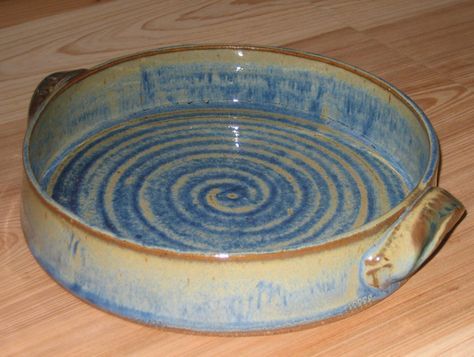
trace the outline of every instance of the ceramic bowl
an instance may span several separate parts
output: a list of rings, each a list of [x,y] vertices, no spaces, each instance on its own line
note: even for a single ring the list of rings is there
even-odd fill
[[[322,56],[285,49],[252,46],[208,45],[165,48],[120,58],[87,70],[56,73],[43,80],[32,98],[29,123],[24,143],[24,180],[22,196],[22,226],[33,256],[54,279],[78,297],[104,310],[143,323],[167,328],[208,333],[259,333],[290,330],[346,315],[387,297],[421,266],[465,212],[462,204],[437,185],[439,150],[436,134],[422,111],[405,95],[386,82],[360,69]]]

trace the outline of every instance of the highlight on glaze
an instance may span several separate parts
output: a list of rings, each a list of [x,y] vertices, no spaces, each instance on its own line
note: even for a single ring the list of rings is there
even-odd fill
[[[324,57],[283,49],[236,46],[186,46],[148,52],[121,59],[87,70],[52,77],[41,84],[32,101],[32,119],[25,139],[24,158],[26,175],[22,196],[22,224],[30,249],[43,268],[57,281],[79,297],[103,309],[137,321],[158,326],[211,333],[252,333],[291,329],[342,316],[379,300],[391,293],[425,261],[465,211],[459,201],[435,186],[439,154],[437,138],[426,117],[409,99],[388,84],[360,70]]]

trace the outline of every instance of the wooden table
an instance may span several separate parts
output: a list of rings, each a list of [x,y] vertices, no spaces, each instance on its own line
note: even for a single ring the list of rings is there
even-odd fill
[[[104,353],[112,355],[295,355],[391,355],[420,354],[474,355],[474,23],[474,1],[431,0],[331,1],[178,1],[2,0],[0,7],[0,355],[86,355]],[[282,335],[237,338],[184,335],[138,325],[104,313],[80,301],[51,280],[35,261],[26,246],[19,222],[20,185],[22,176],[21,145],[29,99],[37,83],[50,72],[91,66],[114,57],[167,44],[224,42],[278,45],[325,54],[359,66],[385,78],[410,95],[426,112],[432,121],[441,140],[443,156],[440,184],[459,198],[467,207],[468,215],[452,234],[438,254],[401,289],[386,300],[350,318],[311,329]]]

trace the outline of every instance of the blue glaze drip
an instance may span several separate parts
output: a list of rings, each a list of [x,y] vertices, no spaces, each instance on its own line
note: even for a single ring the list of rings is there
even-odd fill
[[[137,71],[121,75],[119,80],[108,80],[106,91],[101,88],[94,88],[70,102],[66,100],[64,109],[68,116],[67,125],[59,123],[50,124],[45,119],[41,126],[42,140],[37,143],[32,142],[31,151],[35,157],[32,164],[34,172],[40,177],[44,176],[46,167],[50,166],[51,153],[57,150],[58,125],[62,131],[60,135],[69,137],[83,132],[82,138],[136,116],[141,116],[151,113],[173,111],[186,106],[215,108],[232,106],[236,108],[252,108],[272,113],[285,113],[318,121],[325,111],[331,120],[325,120],[328,126],[344,126],[350,132],[371,143],[379,153],[386,153],[396,167],[401,167],[410,182],[417,183],[426,168],[430,153],[424,131],[415,126],[385,100],[377,97],[364,88],[354,86],[343,80],[317,72],[268,66],[246,65],[242,71],[236,71],[233,64],[206,63],[152,66],[142,65],[137,67]],[[437,143],[433,142],[431,154],[437,157]],[[79,140],[75,144],[60,149],[67,150],[77,144]],[[431,165],[428,169],[433,171],[435,166]],[[116,101],[110,99],[111,92]]]

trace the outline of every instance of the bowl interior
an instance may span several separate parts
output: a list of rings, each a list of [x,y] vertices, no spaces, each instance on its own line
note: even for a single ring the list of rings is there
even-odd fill
[[[225,48],[195,49],[159,52],[98,67],[94,73],[73,84],[52,99],[41,114],[31,132],[26,160],[42,191],[79,219],[88,224],[144,246],[186,252],[217,254],[279,251],[323,243],[374,220],[400,203],[423,178],[432,159],[432,146],[425,122],[398,96],[379,83],[323,58],[290,55],[261,50]]]

